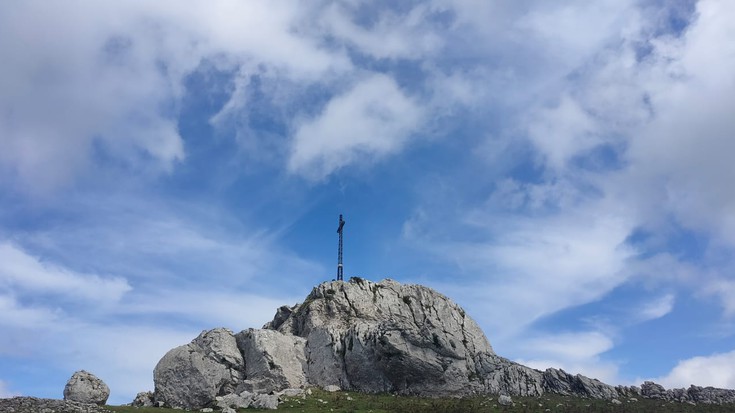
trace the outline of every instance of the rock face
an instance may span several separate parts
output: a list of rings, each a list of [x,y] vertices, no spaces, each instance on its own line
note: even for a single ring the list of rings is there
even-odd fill
[[[247,362],[245,366],[245,374],[247,378],[241,387],[250,392],[267,392],[289,388],[301,388],[307,384],[304,370],[306,361],[305,356],[305,350],[306,340],[300,337],[285,335],[277,331],[249,329],[235,335],[237,344]]]
[[[543,373],[544,390],[547,392],[564,395],[570,395],[600,399],[613,399],[619,397],[619,394],[615,387],[606,384],[595,379],[591,379],[581,375],[572,375],[561,370],[550,368]]]
[[[342,388],[368,392],[392,392],[406,394],[455,395],[472,393],[484,390],[484,385],[479,375],[481,355],[494,355],[492,348],[477,324],[458,306],[446,297],[428,288],[417,285],[404,285],[391,280],[374,283],[355,278],[346,283],[339,281],[323,283],[314,289],[303,304],[290,309],[281,308],[272,322],[264,327],[305,338],[306,373],[309,383],[319,386],[337,385]]]
[[[375,283],[353,277],[349,282],[337,281],[323,283],[314,288],[303,303],[278,309],[273,320],[260,329],[249,329],[236,334],[221,328],[203,332],[189,344],[169,351],[156,366],[154,374],[156,404],[191,409],[218,407],[223,411],[245,406],[275,408],[279,399],[276,392],[314,386],[326,389],[438,396],[457,396],[475,394],[496,394],[508,396],[539,396],[547,392],[580,397],[607,399],[644,397],[700,403],[735,403],[735,391],[692,386],[688,389],[665,390],[661,386],[648,382],[641,387],[613,387],[594,379],[570,374],[558,369],[535,370],[496,355],[479,326],[455,303],[433,290],[419,285],[406,285],[390,280]]]
[[[110,393],[109,387],[100,379],[94,375],[84,370],[80,370],[73,374],[66,384],[63,394],[65,400],[73,401],[81,403],[103,405],[106,403]]]
[[[660,385],[650,381],[645,381],[640,389],[640,395],[647,398],[681,402],[689,402],[697,404],[728,404],[735,403],[735,390],[714,388],[715,387],[703,387],[692,385],[686,389],[681,388],[677,389],[666,389]]]
[[[245,376],[245,365],[234,335],[230,330],[220,328],[203,332],[189,344],[172,349],[160,360],[154,370],[155,399],[170,407],[199,408],[210,405],[216,396],[235,392]]]

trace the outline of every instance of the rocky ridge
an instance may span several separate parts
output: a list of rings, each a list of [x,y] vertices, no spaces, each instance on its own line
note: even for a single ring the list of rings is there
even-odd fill
[[[152,400],[159,405],[197,409],[216,406],[226,397],[253,402],[257,396],[312,386],[374,393],[381,392],[430,396],[450,396],[484,394],[501,394],[511,396],[539,396],[545,393],[614,400],[620,398],[644,397],[698,403],[735,403],[735,391],[692,386],[688,389],[666,390],[654,383],[647,382],[641,387],[614,387],[591,378],[570,374],[558,369],[535,370],[498,356],[477,324],[456,304],[438,292],[420,285],[405,285],[389,279],[376,283],[353,277],[349,282],[338,281],[326,282],[316,286],[301,305],[279,307],[273,320],[260,329],[248,329],[236,334],[223,328],[203,332],[189,344],[170,350],[154,369],[155,392]]]
[[[13,413],[35,413],[44,412],[67,413],[113,413],[113,412],[97,405],[77,402],[68,400],[63,400],[28,397],[15,397],[11,398],[0,399],[0,412]]]

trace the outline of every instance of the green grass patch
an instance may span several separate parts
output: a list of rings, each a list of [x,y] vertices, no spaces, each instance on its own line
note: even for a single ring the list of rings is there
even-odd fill
[[[640,398],[636,401],[621,399],[622,404],[616,405],[609,401],[553,395],[545,395],[541,397],[513,397],[514,406],[500,406],[497,402],[497,397],[451,398],[427,398],[378,394],[371,395],[352,392],[340,392],[330,393],[322,391],[315,391],[304,399],[300,397],[290,398],[279,406],[277,412],[310,413],[470,413],[503,412],[533,413],[558,412],[640,413],[662,412],[673,413],[703,412],[722,413],[735,411],[735,405],[700,405],[694,406],[686,403],[668,402]],[[112,411],[122,413],[159,413],[180,411],[182,410],[154,408],[138,408],[127,406],[109,406]],[[254,409],[241,409],[240,413],[263,411]]]

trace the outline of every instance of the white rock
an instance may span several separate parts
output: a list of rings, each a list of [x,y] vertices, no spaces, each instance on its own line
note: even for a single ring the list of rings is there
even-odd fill
[[[155,401],[153,392],[139,392],[136,396],[130,406],[139,407],[150,407],[154,406]]]
[[[506,395],[500,395],[498,398],[498,402],[500,405],[507,406],[513,404],[512,398],[510,396]]]
[[[110,393],[109,387],[100,379],[94,375],[84,370],[80,370],[73,374],[66,384],[63,394],[65,400],[74,401],[84,403],[102,405],[106,403]]]
[[[288,397],[299,397],[304,395],[305,393],[304,389],[290,388],[288,388],[278,392],[278,395]]]
[[[337,385],[328,385],[323,387],[323,389],[328,392],[337,392],[341,390],[341,388]]]
[[[254,398],[251,407],[261,409],[270,409],[274,410],[278,408],[278,404],[279,400],[277,395],[258,394],[254,396]]]
[[[248,329],[241,332],[236,335],[237,344],[247,361],[245,365],[245,373],[247,378],[240,388],[259,393],[269,393],[289,388],[301,388],[307,384],[304,368],[306,361],[304,351],[306,340],[300,337],[289,335],[273,330]]]
[[[161,401],[171,407],[179,407],[189,409],[197,409],[202,408],[213,402],[217,394],[230,393],[234,392],[241,383],[244,376],[244,362],[236,343],[235,337],[231,331],[223,328],[219,328],[203,332],[189,344],[172,349],[160,360],[154,370],[154,379],[156,400]]]
[[[224,396],[220,396],[216,397],[215,404],[221,409],[228,408],[226,407],[237,409],[244,408],[248,408],[252,404],[253,398],[253,394],[246,392],[239,394],[228,394]]]
[[[334,384],[342,388],[373,392],[392,392],[439,395],[452,395],[467,394],[485,389],[478,375],[479,354],[493,354],[492,348],[477,324],[455,303],[433,290],[419,285],[404,285],[391,280],[383,280],[378,284],[353,277],[349,282],[338,281],[327,282],[315,287],[304,303],[289,309],[280,309],[273,322],[266,325],[279,330],[306,338],[306,373],[309,383],[323,387]]]

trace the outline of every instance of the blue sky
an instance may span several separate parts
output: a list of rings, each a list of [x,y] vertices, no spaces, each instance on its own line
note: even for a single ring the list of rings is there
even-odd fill
[[[619,385],[654,379],[669,387],[696,384],[735,388],[735,168],[731,165],[735,146],[735,3],[729,1],[583,0],[492,2],[476,0],[429,0],[421,2],[314,1],[307,4],[275,1],[1,2],[0,7],[0,358],[0,394],[60,397],[66,380],[77,369],[90,370],[111,385],[111,403],[128,403],[138,391],[152,390],[152,369],[166,350],[191,341],[201,330],[224,326],[237,331],[268,322],[279,305],[300,302],[315,284],[335,277],[337,215],[345,214],[345,275],[429,285],[457,301],[479,322],[498,354],[537,368],[559,367]]]

